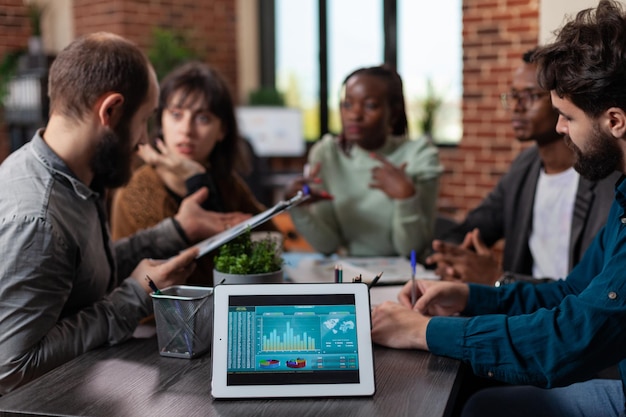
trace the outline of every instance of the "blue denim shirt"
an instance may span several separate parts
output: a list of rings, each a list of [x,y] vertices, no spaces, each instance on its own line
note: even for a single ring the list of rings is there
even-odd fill
[[[140,319],[152,312],[151,298],[136,280],[127,278],[142,258],[159,258],[171,256],[185,246],[170,218],[153,228],[112,244],[109,238],[108,225],[101,195],[78,180],[65,164],[47,145],[38,132],[33,140],[9,156],[0,166],[0,318],[0,395],[95,347],[121,342],[131,336]]]
[[[435,317],[429,323],[426,336],[429,348],[433,353],[459,359],[471,365],[476,374],[514,384],[528,384],[544,387],[564,386],[593,377],[596,372],[619,363],[623,384],[625,383],[626,351],[626,182],[622,176],[616,187],[615,200],[610,210],[606,226],[600,231],[580,262],[564,280],[538,285],[519,283],[496,288],[471,284],[468,306],[463,315],[472,317]]]

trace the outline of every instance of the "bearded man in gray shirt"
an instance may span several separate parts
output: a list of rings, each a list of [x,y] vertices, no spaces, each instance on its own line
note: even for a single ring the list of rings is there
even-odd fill
[[[197,249],[190,249],[177,254],[191,243],[203,239],[223,230],[223,224],[236,224],[249,216],[238,213],[215,213],[203,211],[199,205],[207,196],[207,190],[203,189],[185,199],[176,215],[163,221],[153,228],[113,244],[109,237],[104,200],[104,190],[124,184],[130,178],[132,154],[138,143],[147,143],[147,122],[157,105],[158,86],[155,74],[147,59],[135,45],[118,36],[106,33],[95,33],[76,40],[57,56],[49,72],[50,119],[47,127],[37,132],[32,141],[8,157],[0,167],[0,254],[0,394],[6,393],[89,350],[105,344],[115,344],[130,338],[140,319],[152,313],[147,274],[159,288],[184,283],[193,269]]]

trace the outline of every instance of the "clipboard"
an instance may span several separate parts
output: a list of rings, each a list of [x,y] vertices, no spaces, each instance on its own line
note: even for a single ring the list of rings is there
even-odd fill
[[[310,198],[310,195],[299,190],[296,195],[290,199],[281,201],[272,207],[254,216],[249,219],[238,224],[192,246],[199,248],[199,253],[196,257],[196,260],[222,245],[228,242],[247,231],[269,220],[278,214]]]

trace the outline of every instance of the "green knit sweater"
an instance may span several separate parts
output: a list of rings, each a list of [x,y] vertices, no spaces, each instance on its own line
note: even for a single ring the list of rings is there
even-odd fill
[[[401,137],[389,137],[383,148],[377,151],[397,167],[406,161],[406,173],[412,180],[417,191],[414,196],[401,200],[392,200],[381,190],[370,188],[371,170],[380,163],[370,157],[370,152],[355,146],[348,157],[340,149],[334,136],[326,135],[309,151],[309,164],[321,163],[321,187],[333,195],[334,200],[318,202],[307,206],[295,207],[291,210],[292,219],[297,229],[316,250],[325,254],[330,254],[344,248],[349,256],[406,256],[414,249],[419,255],[427,249],[432,241],[438,190],[438,181],[442,168],[439,163],[437,149],[423,139],[411,140]]]

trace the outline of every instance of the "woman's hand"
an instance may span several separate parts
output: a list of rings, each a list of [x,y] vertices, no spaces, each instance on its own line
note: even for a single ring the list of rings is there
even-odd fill
[[[155,168],[168,188],[181,196],[185,196],[187,192],[185,181],[189,178],[195,175],[201,174],[206,172],[206,168],[200,163],[191,159],[186,158],[175,152],[169,150],[161,139],[156,139],[156,145],[158,152],[150,144],[139,144],[137,153],[143,161]]]
[[[321,167],[321,163],[316,163],[310,170],[307,165],[304,170],[306,174],[301,177],[299,177],[292,181],[285,189],[285,199],[292,199],[299,191],[303,191],[309,194],[311,197],[299,205],[304,205],[323,200],[332,200],[333,197],[326,191],[318,189],[315,184],[321,184],[321,178],[318,177]]]
[[[416,192],[414,185],[410,178],[405,174],[406,162],[398,167],[392,164],[384,157],[375,153],[369,155],[374,159],[379,161],[382,164],[372,169],[372,181],[369,183],[371,188],[379,189],[392,199],[405,199],[413,196]]]

